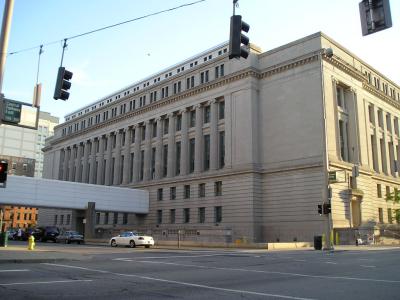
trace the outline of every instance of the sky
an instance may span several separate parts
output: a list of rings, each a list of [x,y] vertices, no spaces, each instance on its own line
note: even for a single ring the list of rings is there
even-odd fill
[[[2,91],[6,98],[31,103],[37,76],[39,47],[28,51],[19,51],[44,44],[40,62],[39,81],[42,85],[41,110],[48,112],[64,121],[64,116],[153,74],[228,40],[229,36],[230,17],[233,9],[232,0],[207,0],[185,7],[70,40],[64,55],[63,66],[74,73],[68,101],[53,100],[54,87],[61,59],[63,39],[110,25],[197,1],[193,0],[37,0],[15,0],[8,49],[7,53],[18,52],[7,57]],[[393,27],[368,36],[362,37],[358,5],[361,0],[240,0],[236,11],[250,27],[249,40],[266,51],[317,32],[322,31],[400,86],[400,60],[397,56],[400,48],[400,0],[390,0]],[[1,18],[3,14],[5,0],[0,0]]]

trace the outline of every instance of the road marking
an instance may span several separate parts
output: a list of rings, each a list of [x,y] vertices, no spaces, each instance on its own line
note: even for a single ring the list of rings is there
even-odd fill
[[[361,265],[361,267],[371,268],[375,268],[377,266],[369,265]]]
[[[219,267],[203,266],[188,264],[181,264],[169,262],[163,262],[157,261],[159,262],[147,261],[135,260],[135,263],[141,262],[143,263],[158,264],[162,264],[180,266],[184,267],[208,269],[220,270],[231,271],[235,271],[252,272],[256,273],[275,274],[292,276],[305,277],[313,278],[328,279],[345,280],[362,281],[381,282],[390,283],[394,283],[398,284],[400,281],[398,280],[388,280],[380,279],[360,278],[355,277],[337,276],[315,275],[296,273],[285,272],[271,271],[259,270],[245,269],[233,268]]]
[[[223,256],[241,256],[248,257],[249,255],[232,254],[224,253],[226,254],[213,254],[195,255],[186,255],[168,256],[161,256],[145,257],[140,258],[142,259],[162,259],[181,258],[193,258],[204,257]],[[132,260],[131,258],[115,258],[111,260],[120,260],[124,261],[129,260],[133,261]]]
[[[306,260],[298,259],[297,259],[293,261],[302,262],[306,262]]]
[[[51,284],[62,283],[66,283],[85,282],[90,282],[94,280],[61,280],[59,281],[43,281],[27,282],[9,283],[4,283],[0,284],[0,286],[7,286],[20,285],[24,285],[41,284]]]
[[[5,272],[26,272],[31,270],[27,269],[15,269],[13,270],[0,270],[0,273]]]
[[[334,262],[332,262],[328,261],[324,263],[329,264],[335,264],[336,265],[338,263]]]
[[[133,277],[146,280],[156,281],[174,284],[194,287],[212,290],[215,290],[227,292],[243,294],[263,296],[281,298],[285,299],[300,300],[315,300],[312,298],[307,298],[297,297],[285,295],[256,292],[251,291],[222,288],[211,286],[191,283],[179,281],[170,280],[158,278],[153,277],[143,276],[133,274],[115,273],[113,272],[87,268],[83,267],[66,265],[47,263],[42,263],[46,265],[59,267],[79,269],[96,272],[106,273],[117,276],[126,277]]]

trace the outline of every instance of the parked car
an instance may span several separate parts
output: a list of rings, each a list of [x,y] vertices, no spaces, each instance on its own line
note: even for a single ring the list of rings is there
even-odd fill
[[[153,237],[139,234],[139,233],[132,231],[128,231],[130,232],[123,232],[119,235],[111,238],[110,243],[111,247],[124,246],[129,246],[133,248],[137,246],[144,246],[147,248],[151,247],[149,246],[154,246],[154,241]]]
[[[56,242],[56,238],[60,233],[59,229],[57,227],[53,226],[48,226],[44,227],[39,227],[35,229],[36,230],[32,233],[35,238],[36,241],[46,242],[50,240],[51,241]]]
[[[79,244],[84,243],[84,236],[81,234],[75,231],[65,231],[57,236],[56,238],[56,242],[63,242],[67,244],[69,244],[73,242],[75,242]]]
[[[10,229],[6,232],[8,232],[8,240],[12,240],[14,239],[14,235],[18,232],[17,231],[16,229]]]

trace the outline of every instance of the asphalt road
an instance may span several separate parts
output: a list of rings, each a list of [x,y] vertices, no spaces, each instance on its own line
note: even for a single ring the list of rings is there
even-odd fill
[[[119,248],[66,245],[47,246],[55,248],[90,253],[90,259],[49,263],[5,263],[0,265],[0,299],[231,299],[394,299],[400,299],[400,249],[376,251],[337,251],[332,253],[317,251],[278,251],[274,252],[263,250],[181,250],[129,248]]]

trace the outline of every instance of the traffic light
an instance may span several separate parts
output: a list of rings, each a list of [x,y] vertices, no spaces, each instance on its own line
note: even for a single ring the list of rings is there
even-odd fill
[[[246,34],[249,30],[250,26],[242,20],[242,15],[235,15],[231,17],[230,30],[229,58],[229,59],[242,57],[246,59],[250,53],[246,47],[242,47],[241,43],[247,46],[249,43],[249,38],[242,33],[243,30]]]
[[[0,183],[5,183],[7,179],[7,177],[8,163],[5,161],[0,161]]]
[[[360,19],[361,19],[362,35],[364,36],[392,27],[391,13],[390,10],[389,0],[364,0],[359,3]]]
[[[322,215],[323,211],[322,209],[322,205],[318,205],[318,214],[321,215]]]
[[[52,97],[56,100],[60,99],[62,100],[66,100],[69,98],[69,94],[68,90],[69,90],[71,86],[71,82],[70,81],[73,75],[73,73],[67,70],[63,67],[59,67],[57,79],[55,88],[54,97]]]
[[[331,212],[331,204],[329,203],[324,203],[323,206],[323,213],[326,214],[330,214]]]

